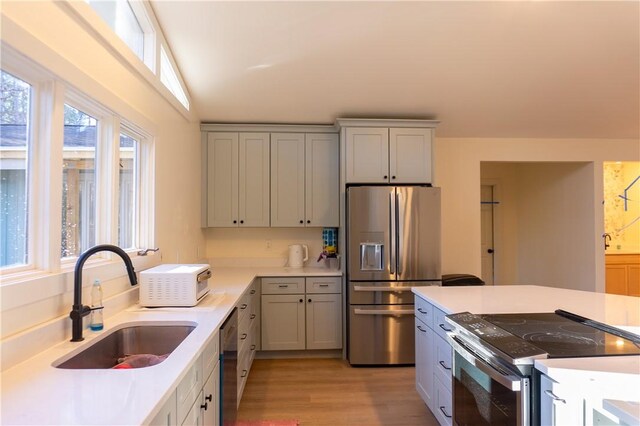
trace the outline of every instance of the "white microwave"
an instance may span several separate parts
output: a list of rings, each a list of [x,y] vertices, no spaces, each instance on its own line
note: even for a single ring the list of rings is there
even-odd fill
[[[164,264],[140,272],[140,288],[139,301],[141,306],[150,307],[188,307],[195,306],[209,291],[209,283],[212,273],[209,264]]]

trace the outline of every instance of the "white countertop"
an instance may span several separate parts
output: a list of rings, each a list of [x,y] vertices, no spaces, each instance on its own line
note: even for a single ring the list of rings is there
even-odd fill
[[[107,320],[103,331],[96,332],[84,329],[85,342],[77,343],[66,341],[7,370],[2,373],[1,424],[112,424],[141,424],[150,421],[186,373],[189,365],[193,363],[202,352],[206,343],[217,336],[216,332],[256,276],[340,276],[342,272],[323,268],[304,268],[300,269],[267,267],[263,268],[213,268],[213,277],[210,283],[211,293],[195,308],[160,308],[150,309],[133,306]],[[137,369],[107,370],[71,370],[54,368],[50,365],[58,359],[81,351],[93,341],[125,323],[168,322],[197,322],[196,327],[165,361],[155,366]]]
[[[512,286],[414,287],[413,291],[416,295],[425,299],[446,313],[469,312],[477,314],[552,312],[559,308],[585,317],[630,331],[640,335],[640,298],[539,286],[516,285]],[[569,380],[573,382],[577,380],[625,389],[629,400],[640,400],[640,356],[549,359],[535,361],[535,367],[555,380],[560,382]]]

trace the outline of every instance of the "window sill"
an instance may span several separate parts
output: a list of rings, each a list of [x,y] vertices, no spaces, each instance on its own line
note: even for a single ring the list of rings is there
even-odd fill
[[[63,265],[60,271],[51,273],[34,270],[3,276],[0,286],[0,312],[16,308],[50,298],[73,292],[73,276],[75,263]],[[126,273],[122,260],[118,258],[110,259],[101,258],[86,263],[83,269],[83,288],[89,287],[95,279],[100,279],[103,283],[112,280],[125,277]],[[130,255],[134,268],[137,273],[161,263],[161,253],[159,252],[145,256],[137,256],[133,251]],[[87,296],[85,303],[88,303],[88,292],[84,291],[82,296]]]

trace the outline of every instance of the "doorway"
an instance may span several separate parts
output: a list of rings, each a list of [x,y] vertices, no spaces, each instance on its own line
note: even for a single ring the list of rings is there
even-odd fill
[[[494,206],[496,202],[494,198],[494,185],[481,185],[481,272],[482,278],[486,285],[494,285],[494,258],[495,254],[494,243]]]

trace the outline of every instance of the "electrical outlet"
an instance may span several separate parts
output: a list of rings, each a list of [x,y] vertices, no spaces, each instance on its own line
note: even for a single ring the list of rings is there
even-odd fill
[[[266,240],[266,249],[269,250],[271,249],[272,245],[272,241],[270,240]]]

